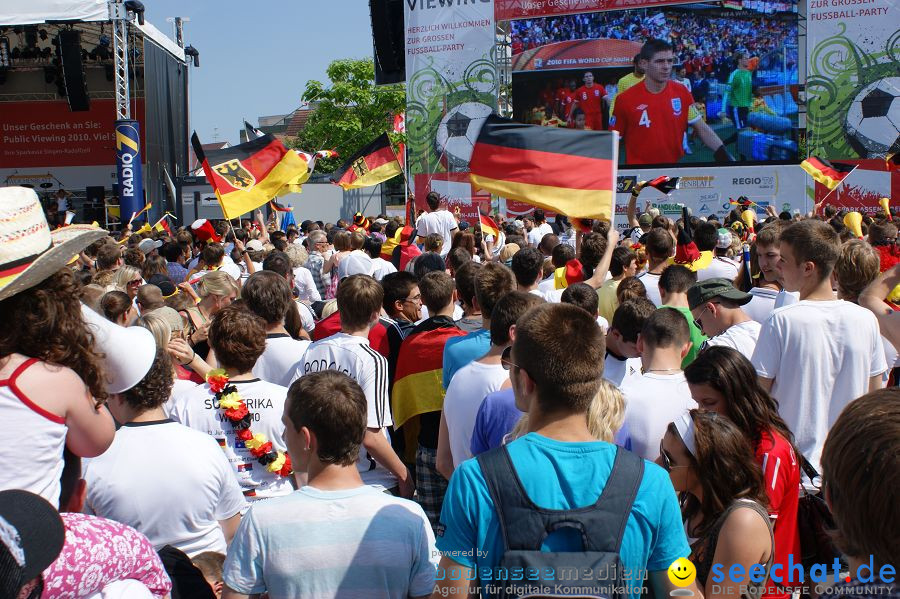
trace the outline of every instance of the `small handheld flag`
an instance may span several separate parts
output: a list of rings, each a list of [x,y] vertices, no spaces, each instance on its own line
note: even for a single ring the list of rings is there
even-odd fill
[[[402,173],[402,168],[388,138],[387,133],[384,133],[368,145],[352,156],[348,160],[341,168],[336,171],[332,181],[346,190],[374,186],[395,176]]]
[[[148,202],[141,210],[137,212],[132,214],[131,218],[128,224],[132,224],[136,218],[147,211],[152,208],[152,202]]]
[[[656,189],[662,193],[668,195],[679,187],[680,178],[663,175],[654,179],[653,180],[639,183],[636,187],[640,187],[639,192],[648,186]]]
[[[494,237],[495,243],[499,238],[499,227],[495,221],[489,216],[485,214],[479,214],[481,228],[483,237],[490,235]]]
[[[833,190],[854,170],[855,166],[840,163],[834,164],[826,160],[811,155],[809,158],[801,162],[800,166],[816,181],[827,187],[829,190]]]

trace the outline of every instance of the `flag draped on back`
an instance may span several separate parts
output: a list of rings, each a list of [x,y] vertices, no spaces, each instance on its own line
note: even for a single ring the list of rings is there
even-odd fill
[[[437,325],[433,321],[419,326],[402,342],[398,356],[393,388],[391,393],[392,407],[395,428],[403,430],[407,442],[405,446],[410,453],[404,457],[414,461],[419,427],[418,416],[430,412],[438,412],[442,409],[445,392],[442,385],[443,350],[447,340],[453,337],[466,335],[463,331],[455,327]]]
[[[239,145],[217,150],[204,151],[195,132],[191,139],[196,156],[201,163],[208,181],[212,186],[226,218],[231,219],[236,218],[265,204],[279,193],[282,187],[296,177],[308,173],[307,163],[293,151],[287,150],[283,144],[272,135],[266,134]]]
[[[476,142],[470,163],[471,179],[475,186],[510,199],[515,199],[572,217],[612,220],[616,187],[618,137],[615,132],[606,132],[540,127],[535,125],[526,125],[492,115],[487,117]]]
[[[402,168],[385,132],[364,148],[355,154],[339,169],[334,174],[333,182],[346,190],[372,186],[376,185],[401,173]]]
[[[832,190],[836,188],[843,180],[853,170],[854,166],[843,164],[833,164],[827,160],[811,156],[800,163],[801,168],[809,174],[813,179]]]

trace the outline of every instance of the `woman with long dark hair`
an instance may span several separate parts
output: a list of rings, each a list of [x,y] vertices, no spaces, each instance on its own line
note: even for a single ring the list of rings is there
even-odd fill
[[[767,501],[761,471],[754,458],[745,435],[730,420],[713,413],[694,409],[670,424],[661,444],[659,462],[669,473],[674,489],[682,495],[682,513],[691,549],[690,560],[696,568],[696,582],[707,597],[743,599],[759,597],[765,589],[774,556],[774,540],[766,507]],[[729,578],[728,573],[737,565],[742,565],[745,578],[739,581]],[[724,578],[712,569],[714,564],[725,566]],[[757,572],[752,580],[746,576],[752,569]]]
[[[699,353],[694,362],[685,369],[685,376],[693,397],[700,409],[712,411],[731,420],[749,441],[758,464],[762,467],[770,517],[774,520],[775,548],[775,563],[783,565],[786,585],[799,582],[788,577],[788,561],[793,556],[793,563],[801,563],[797,517],[801,473],[800,455],[793,443],[793,435],[778,412],[778,403],[759,385],[755,370],[747,358],[732,348],[721,346],[712,346]],[[786,597],[789,593],[773,593],[764,597]]]
[[[0,489],[23,489],[40,495],[58,507],[64,446],[82,457],[94,457],[106,450],[115,435],[113,420],[103,405],[107,397],[106,382],[92,334],[82,317],[79,286],[71,270],[64,267],[72,256],[106,235],[106,231],[74,228],[58,241],[52,237],[34,190],[13,187],[0,190],[0,271],[0,342],[0,417],[8,434],[7,442],[0,445]]]

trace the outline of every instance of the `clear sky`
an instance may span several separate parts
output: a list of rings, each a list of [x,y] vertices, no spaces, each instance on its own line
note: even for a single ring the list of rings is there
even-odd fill
[[[256,126],[258,116],[285,114],[298,107],[306,81],[310,79],[326,80],[325,70],[330,61],[341,58],[372,58],[372,42],[368,3],[364,0],[144,0],[146,18],[169,37],[174,37],[172,24],[166,21],[167,17],[190,17],[184,28],[186,45],[193,45],[200,52],[200,69],[190,67],[191,85],[191,125],[204,143],[212,142],[217,137],[237,144],[244,117]]]

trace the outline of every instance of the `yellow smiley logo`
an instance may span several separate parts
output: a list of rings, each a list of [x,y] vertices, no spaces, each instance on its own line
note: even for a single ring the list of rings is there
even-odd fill
[[[679,558],[672,563],[668,569],[668,576],[671,583],[676,586],[681,587],[685,587],[693,583],[696,577],[696,569],[692,562],[685,558]]]

